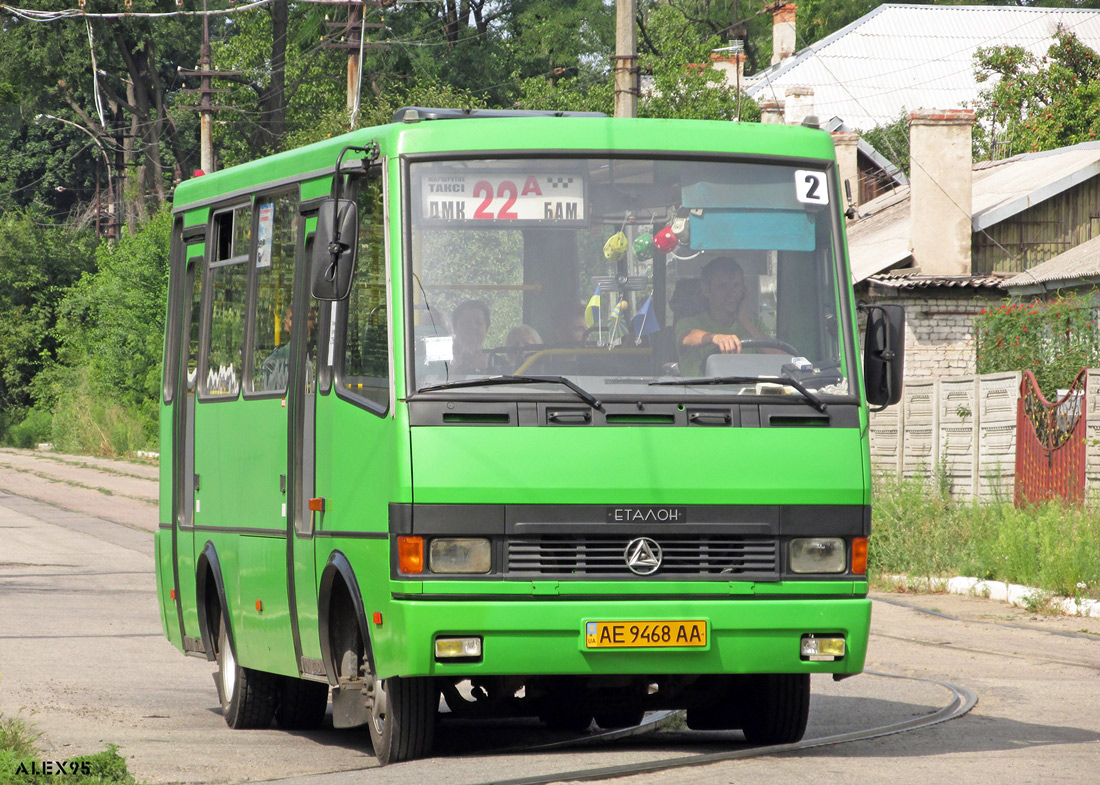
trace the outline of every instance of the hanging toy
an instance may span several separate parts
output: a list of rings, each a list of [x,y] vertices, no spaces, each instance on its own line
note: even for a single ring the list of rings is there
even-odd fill
[[[627,248],[627,239],[625,234],[621,230],[604,242],[603,253],[606,259],[613,262],[617,261],[625,255]]]
[[[690,240],[690,230],[688,216],[677,216],[672,222],[669,227],[677,239],[679,244],[687,246]]]
[[[671,227],[667,226],[660,230],[654,235],[653,240],[654,244],[659,251],[663,253],[667,253],[673,250],[678,245],[679,241]]]
[[[654,237],[650,234],[644,234],[638,236],[633,243],[633,251],[636,258],[641,261],[652,259],[655,249]]]

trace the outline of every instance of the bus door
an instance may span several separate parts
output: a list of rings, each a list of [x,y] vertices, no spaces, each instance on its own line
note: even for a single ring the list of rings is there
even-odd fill
[[[290,361],[289,341],[295,327],[291,301],[298,225],[298,192],[293,187],[214,210],[205,281],[204,320],[195,423],[195,492],[196,556],[210,541],[217,550],[237,662],[248,667],[276,673],[296,672],[292,651],[286,580],[286,397]]]
[[[295,308],[308,315],[305,330],[293,334],[291,350],[294,356],[288,398],[288,536],[288,587],[296,658],[302,675],[323,678],[325,673],[320,650],[317,614],[317,577],[314,542],[315,511],[310,506],[315,496],[316,416],[318,385],[318,347],[324,345],[321,336],[328,332],[322,328],[328,323],[329,305],[313,299],[308,288],[313,229],[316,223],[315,210],[302,211],[299,265],[295,289]]]
[[[174,583],[178,587],[179,597],[177,603],[183,647],[188,651],[201,651],[201,639],[198,635],[194,547],[194,457],[195,435],[194,427],[196,383],[200,342],[202,280],[204,267],[205,226],[184,229],[182,233],[183,251],[176,279],[183,290],[178,294],[173,293],[173,303],[178,303],[178,309],[170,308],[170,316],[176,323],[171,326],[166,362],[174,364],[176,372],[171,383],[173,389],[171,477],[172,499],[172,540]],[[188,628],[196,634],[187,637]]]
[[[368,548],[373,559],[369,568],[357,576],[364,591],[369,582],[388,575],[388,504],[398,462],[392,417],[390,369],[390,328],[383,220],[381,167],[371,167],[370,173],[349,183],[346,193],[356,198],[359,225],[357,258],[348,297],[335,302],[319,302],[310,295],[310,274],[300,275],[302,283],[299,299],[315,315],[306,342],[296,346],[297,365],[291,404],[291,487],[293,515],[293,589],[301,674],[323,677],[318,621],[318,583],[321,569],[334,549],[352,549],[361,555],[353,560],[363,568],[362,550]],[[317,219],[310,216],[306,223],[306,259],[312,259],[312,239]]]

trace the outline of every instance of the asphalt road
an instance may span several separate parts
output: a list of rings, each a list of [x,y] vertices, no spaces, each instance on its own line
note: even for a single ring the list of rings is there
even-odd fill
[[[0,450],[0,713],[29,720],[41,734],[42,759],[60,760],[118,743],[134,774],[144,782],[223,783],[278,779],[286,785],[479,783],[743,748],[739,734],[667,730],[573,748],[532,750],[531,745],[554,739],[530,723],[443,722],[436,758],[379,769],[364,731],[328,729],[309,733],[228,730],[220,715],[209,662],[182,656],[163,639],[153,583],[152,534],[157,522],[154,466]],[[837,683],[816,678],[808,737],[818,737],[924,716],[941,707],[950,696],[933,681],[949,682],[977,692],[980,702],[965,718],[906,733],[801,752],[728,761],[621,778],[624,783],[911,783],[1094,783],[1100,776],[1100,620],[1040,616],[987,600],[947,595],[876,595],[868,670],[907,677],[902,679],[867,674]]]

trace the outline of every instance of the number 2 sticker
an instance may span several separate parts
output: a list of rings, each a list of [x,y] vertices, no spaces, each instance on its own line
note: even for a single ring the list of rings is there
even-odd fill
[[[803,170],[796,170],[794,174],[797,199],[802,203],[818,205],[829,205],[829,197],[825,173],[819,171]]]

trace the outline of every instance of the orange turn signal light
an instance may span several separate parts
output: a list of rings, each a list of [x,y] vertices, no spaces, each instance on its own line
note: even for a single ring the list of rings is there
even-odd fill
[[[851,570],[852,574],[865,575],[867,572],[868,542],[868,537],[857,537],[852,540],[851,550],[852,558]]]
[[[424,569],[424,542],[421,536],[399,536],[397,539],[398,561],[399,572],[407,574],[421,574]]]
[[[326,505],[324,497],[316,497],[308,499],[308,510],[315,512],[325,512]]]

